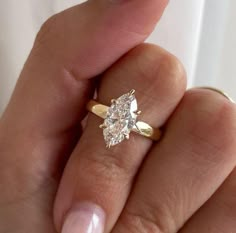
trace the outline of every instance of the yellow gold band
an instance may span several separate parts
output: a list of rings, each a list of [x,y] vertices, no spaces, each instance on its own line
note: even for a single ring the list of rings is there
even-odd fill
[[[198,87],[200,88],[209,90],[214,91],[222,95],[227,98],[227,99],[233,103],[235,103],[235,102],[228,94],[221,90],[213,87]]]
[[[161,131],[160,129],[151,127],[150,125],[146,123],[141,121],[137,121],[135,127],[133,127],[132,131],[136,133],[151,139],[155,141],[157,141],[160,139],[161,135]],[[107,112],[109,107],[105,105],[99,103],[94,100],[90,100],[87,105],[87,110],[91,112],[101,118],[104,119],[106,118]]]

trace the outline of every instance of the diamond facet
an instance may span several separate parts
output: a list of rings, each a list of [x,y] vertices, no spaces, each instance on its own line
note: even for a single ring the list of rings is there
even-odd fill
[[[132,89],[132,91],[119,97],[118,99],[112,101],[112,103],[107,112],[106,118],[105,118],[103,126],[104,126],[103,133],[106,144],[109,147],[116,145],[123,141],[124,139],[129,138],[129,135],[132,129],[136,123],[137,118],[137,114],[136,113],[138,109],[137,106],[137,101],[134,95],[134,91]]]

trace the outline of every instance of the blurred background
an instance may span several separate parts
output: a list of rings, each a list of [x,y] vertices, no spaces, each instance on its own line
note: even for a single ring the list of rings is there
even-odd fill
[[[236,99],[236,60],[235,56],[236,52],[236,13],[235,15],[236,4],[235,0],[171,0],[166,11],[156,29],[148,40],[150,42],[155,43],[160,45],[174,54],[180,59],[185,66],[188,76],[188,86],[200,86],[204,85],[217,87],[223,89]],[[72,0],[43,0],[37,1],[33,0],[2,0],[0,3],[0,100],[0,115],[5,107],[12,92],[19,74],[32,46],[35,36],[41,25],[48,17],[64,9],[84,1]]]

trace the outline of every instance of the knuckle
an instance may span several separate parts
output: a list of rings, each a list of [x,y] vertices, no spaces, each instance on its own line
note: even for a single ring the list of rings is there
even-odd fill
[[[166,96],[170,93],[180,93],[181,89],[185,90],[186,86],[186,75],[185,70],[182,64],[179,59],[162,48],[158,46],[152,44],[148,44],[144,43],[135,48],[132,53],[132,57],[135,57],[135,70],[141,75],[138,75],[148,81],[143,85],[147,85],[146,89],[150,89],[154,90],[156,88],[161,86],[163,91]]]
[[[169,75],[174,77],[175,78],[177,82],[182,81],[186,81],[186,73],[183,65],[179,59],[173,55],[167,52],[164,52],[162,56],[160,67],[162,72],[163,72]]]
[[[236,122],[236,113],[234,105],[230,102],[224,97],[217,93],[209,90],[199,89],[193,89],[186,92],[183,101],[183,105],[185,109],[184,114],[188,114],[188,126],[190,126],[188,131],[190,135],[194,136],[195,142],[200,142],[202,146],[207,146],[208,152],[211,148],[216,152],[215,155],[218,154],[221,159],[225,159],[225,156],[230,156],[235,148]]]
[[[165,76],[172,77],[172,83],[174,82],[173,86],[177,83],[181,83],[185,84],[186,82],[186,73],[183,65],[179,59],[173,55],[162,48],[158,46],[151,44],[141,44],[137,50],[137,53],[141,54],[140,55],[140,59],[138,62],[138,68],[142,71],[143,67],[148,67],[148,71],[146,68],[142,73],[145,75],[153,78],[155,80],[151,80],[155,82],[157,74],[159,76],[167,77]],[[145,62],[151,65],[144,66]]]
[[[143,213],[141,214],[131,211],[129,211],[126,209],[120,220],[123,229],[124,228],[126,232],[135,233],[151,233],[149,232],[156,233],[169,233],[170,231],[169,227],[167,228],[165,224],[161,223],[161,218],[157,218],[159,217],[154,215],[150,209],[148,209],[147,213]]]
[[[156,88],[157,87],[161,85],[162,87],[163,96],[170,96],[171,98],[169,99],[170,103],[174,102],[175,104],[176,100],[177,99],[181,100],[180,99],[183,95],[186,89],[186,84],[187,82],[185,70],[180,60],[173,55],[165,51],[163,51],[163,52],[160,59],[158,68],[155,75],[153,84]]]
[[[154,81],[154,85],[162,85],[163,90],[168,94],[179,93],[180,93],[180,90],[185,90],[186,86],[186,73],[184,67],[179,59],[174,56],[166,51],[163,51],[163,52],[160,59],[158,68],[156,72],[156,76],[160,78],[155,82]]]
[[[99,153],[92,148],[90,149],[86,148],[84,152],[81,153],[81,155],[85,155],[80,157],[81,161],[81,165],[82,163],[85,170],[86,168],[86,173],[84,174],[90,174],[94,177],[103,177],[99,180],[105,180],[103,181],[109,180],[109,182],[117,182],[121,181],[128,180],[127,178],[130,174],[130,165],[127,164],[127,160],[122,158],[121,153],[118,153],[112,150],[112,149],[109,151],[105,149],[100,150]]]
[[[126,181],[130,180],[130,177],[135,175],[136,171],[139,166],[143,156],[142,150],[140,146],[137,146],[137,142],[134,137],[131,137],[130,140],[123,141],[121,146],[118,145],[109,149],[105,148],[104,140],[99,128],[97,126],[99,123],[98,118],[95,122],[96,117],[91,116],[91,119],[89,116],[87,127],[85,131],[83,136],[80,141],[80,150],[78,159],[80,160],[80,164],[87,170],[86,172],[91,174],[95,177],[99,176],[107,179],[115,181],[119,180]],[[93,132],[93,145],[91,148],[91,132]]]

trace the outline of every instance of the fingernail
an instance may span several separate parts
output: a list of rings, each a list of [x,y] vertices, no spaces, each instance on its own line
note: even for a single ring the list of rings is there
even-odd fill
[[[103,233],[104,229],[105,219],[105,214],[103,210],[98,206],[91,203],[82,203],[80,204],[79,204],[70,211],[66,218],[62,229],[62,233]]]

